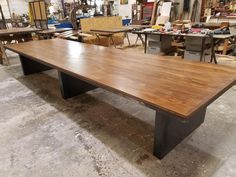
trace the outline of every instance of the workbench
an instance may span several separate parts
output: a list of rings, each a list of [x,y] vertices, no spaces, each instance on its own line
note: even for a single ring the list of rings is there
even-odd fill
[[[5,52],[4,45],[8,43],[11,43],[12,41],[20,43],[21,42],[26,42],[32,40],[32,33],[34,33],[39,31],[42,29],[30,28],[12,28],[10,29],[4,29],[0,30],[0,64],[3,64],[5,62],[7,64],[9,64],[9,61]]]
[[[7,45],[6,48],[19,54],[24,75],[27,75],[51,69],[57,69],[62,96],[66,99],[99,87],[118,94],[125,97],[134,99],[155,110],[156,111],[154,137],[154,155],[161,159],[177,145],[203,123],[208,106],[229,89],[236,84],[236,73],[235,68],[199,62],[192,62],[174,59],[168,60],[163,56],[147,55],[123,51],[112,48],[86,44],[66,40],[57,39],[43,40],[24,43]]]
[[[185,34],[179,33],[181,34],[170,32],[164,33],[158,32],[154,32],[138,31],[132,32],[136,34],[141,34],[145,35],[145,42],[144,49],[144,53],[147,53],[148,41],[149,36],[160,36],[158,41],[160,41],[160,43],[164,42],[166,43],[165,37],[168,36],[168,39],[174,36],[180,36],[186,38],[197,38],[202,41],[201,49],[200,53],[201,53],[200,57],[200,61],[203,61],[205,47],[205,43],[207,38],[210,39],[212,44],[210,48],[211,52],[211,60],[209,61],[216,63],[217,65],[217,61],[215,55],[215,47],[219,42],[220,40],[224,40],[227,42],[228,39],[236,36],[236,34],[214,34],[189,34]],[[161,50],[160,52],[164,52],[169,49],[166,46],[164,51]],[[169,48],[171,48],[171,46],[169,43]]]

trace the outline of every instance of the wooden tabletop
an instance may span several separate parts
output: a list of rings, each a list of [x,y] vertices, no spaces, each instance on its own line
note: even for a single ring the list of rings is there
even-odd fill
[[[6,48],[16,52],[24,56],[35,60],[72,75],[100,87],[125,96],[131,97],[148,105],[155,108],[167,111],[183,118],[187,118],[203,107],[208,105],[236,83],[236,69],[212,64],[172,59],[161,56],[133,53],[105,47],[80,43],[76,42],[58,39],[49,40],[33,41],[25,43],[6,45]]]
[[[39,31],[41,31],[41,29],[31,28],[13,28],[9,29],[4,29],[0,30],[0,36],[5,36],[13,34],[18,34],[31,33]]]
[[[72,28],[60,28],[56,29],[50,29],[44,30],[37,32],[40,34],[50,34],[59,33],[67,31],[72,30]]]

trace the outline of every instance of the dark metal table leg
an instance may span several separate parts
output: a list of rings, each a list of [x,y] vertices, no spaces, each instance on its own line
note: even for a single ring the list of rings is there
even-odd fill
[[[128,32],[124,33],[126,34],[126,36],[129,46],[131,46],[130,40],[129,37]]]
[[[212,63],[214,61],[215,64],[218,64],[215,53],[215,46],[217,43],[217,41],[216,43],[213,37],[214,36],[211,36],[211,58],[210,63]]]
[[[203,123],[205,118],[206,108],[203,108],[203,109],[197,112],[191,117],[185,120],[179,118],[178,116],[172,115],[166,112],[157,110],[156,113],[155,124],[154,145],[154,155],[160,159],[161,159],[177,145]]]
[[[200,58],[201,63],[203,60],[205,48],[205,42],[206,38],[204,37],[203,36],[202,41],[201,51]]]
[[[50,67],[35,61],[31,59],[29,59],[21,55],[20,54],[20,59],[24,75],[27,75],[37,73],[48,70],[53,69],[51,68]]]
[[[134,45],[135,45],[136,48],[137,44],[139,37],[137,33],[137,37]]]
[[[215,50],[213,48],[211,63],[213,60],[215,64],[218,64],[215,53]]]
[[[143,46],[145,45],[145,43],[143,39],[142,34],[139,34],[139,37],[141,41]]]
[[[145,54],[147,51],[147,34],[145,32],[145,39],[144,52]]]
[[[58,71],[59,81],[62,97],[65,99],[70,98],[77,95],[82,94],[90,90],[92,90],[98,88],[94,86],[77,78],[74,77],[60,71]]]
[[[212,53],[213,59],[215,64],[218,64],[216,57],[215,50],[215,42],[213,37],[213,42]]]
[[[137,46],[138,39],[140,39],[142,43],[143,46],[145,46],[145,42],[142,36],[142,34],[137,33],[137,37],[135,42],[135,46]]]

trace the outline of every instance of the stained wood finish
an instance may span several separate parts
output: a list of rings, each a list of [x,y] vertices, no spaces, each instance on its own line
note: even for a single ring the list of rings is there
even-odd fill
[[[7,36],[11,34],[26,34],[35,32],[40,31],[41,31],[41,29],[31,28],[13,28],[11,29],[4,29],[0,30],[0,37],[3,36]]]
[[[56,39],[50,40],[34,41],[25,43],[8,45],[5,47],[26,57],[34,60],[80,79],[89,83],[126,96],[131,97],[148,105],[158,110],[164,111],[183,119],[190,118],[203,108],[204,108],[216,99],[228,89],[236,83],[236,71],[232,68],[210,64],[171,59],[167,59],[161,56],[147,55],[133,53],[92,45],[79,43],[71,41]]]

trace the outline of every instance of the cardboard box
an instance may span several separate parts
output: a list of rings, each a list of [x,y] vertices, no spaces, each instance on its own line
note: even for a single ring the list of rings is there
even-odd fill
[[[200,61],[201,52],[191,51],[185,50],[184,55],[184,59],[192,61]],[[206,61],[210,61],[211,56],[210,54],[206,54],[204,55],[202,60],[208,62]]]
[[[170,36],[154,35],[148,35],[147,40],[148,40],[147,53],[150,54],[158,54],[163,52],[165,53],[169,52],[172,48],[171,41],[172,43],[172,37]]]

